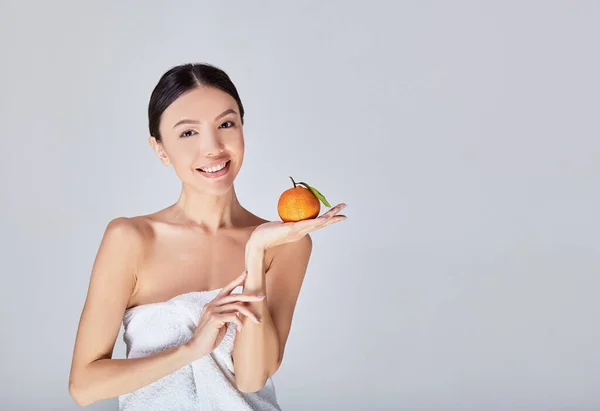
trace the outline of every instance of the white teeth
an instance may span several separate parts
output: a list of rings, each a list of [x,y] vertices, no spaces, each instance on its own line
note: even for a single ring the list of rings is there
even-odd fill
[[[226,162],[217,166],[205,168],[201,168],[202,171],[211,173],[216,172],[221,170],[226,166],[227,162]]]

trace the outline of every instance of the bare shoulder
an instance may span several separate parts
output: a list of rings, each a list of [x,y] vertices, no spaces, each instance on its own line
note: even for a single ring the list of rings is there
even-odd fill
[[[105,229],[101,244],[100,245],[98,258],[100,257],[104,250],[116,251],[121,249],[122,246],[127,246],[130,250],[139,248],[141,252],[144,237],[139,223],[134,220],[136,219],[125,217],[118,217],[110,221],[109,221]]]
[[[297,248],[302,250],[306,252],[312,252],[313,242],[312,238],[310,234],[306,234],[306,235],[296,242],[294,243]]]
[[[106,233],[116,238],[123,238],[136,241],[141,241],[147,237],[152,233],[151,225],[147,216],[136,216],[134,217],[118,217],[109,221],[106,228]]]
[[[312,252],[313,246],[313,241],[311,235],[307,234],[299,240],[292,242],[283,244],[277,247],[276,248],[276,254],[277,258],[291,258],[303,260],[308,260]]]
[[[116,285],[120,283],[129,292],[128,299],[137,284],[137,277],[139,269],[146,255],[153,236],[153,231],[151,225],[143,215],[135,217],[118,217],[108,221],[93,267],[89,293],[94,294],[104,286]]]
[[[148,216],[135,216],[133,217],[118,217],[111,220],[107,224],[104,236],[109,241],[120,243],[128,243],[133,247],[137,247],[139,252],[143,252],[144,250],[154,237],[154,231],[152,221]]]

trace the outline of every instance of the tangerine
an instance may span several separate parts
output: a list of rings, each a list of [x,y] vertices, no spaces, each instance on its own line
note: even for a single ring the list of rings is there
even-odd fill
[[[303,220],[316,218],[319,214],[321,205],[320,202],[323,202],[326,206],[331,207],[323,195],[314,188],[303,182],[297,183],[290,177],[294,186],[281,194],[278,203],[278,214],[282,221],[287,222],[295,222]]]

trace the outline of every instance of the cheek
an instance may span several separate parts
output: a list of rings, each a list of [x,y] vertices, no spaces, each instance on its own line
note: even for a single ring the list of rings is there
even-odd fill
[[[189,168],[192,163],[193,159],[193,151],[189,149],[182,145],[176,147],[171,147],[168,153],[169,158],[171,162],[176,170],[187,168]]]
[[[245,146],[244,138],[241,136],[233,140],[230,144],[230,151],[234,153],[239,157],[243,157]]]

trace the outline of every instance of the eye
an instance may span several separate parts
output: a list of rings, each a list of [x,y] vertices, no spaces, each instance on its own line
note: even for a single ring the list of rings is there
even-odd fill
[[[218,127],[221,128],[229,128],[234,126],[235,124],[235,123],[231,121],[227,121],[223,123]]]
[[[184,131],[181,135],[181,137],[189,137],[197,133],[193,130],[188,130]]]

